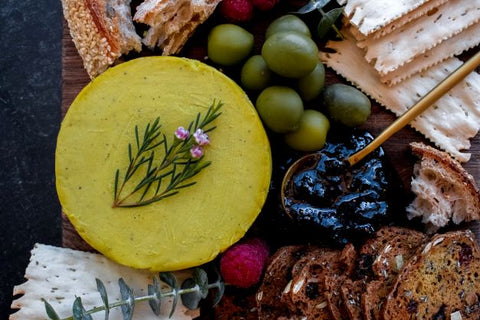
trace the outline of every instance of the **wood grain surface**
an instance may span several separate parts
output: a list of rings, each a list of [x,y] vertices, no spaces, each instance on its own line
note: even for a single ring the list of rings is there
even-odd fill
[[[64,21],[64,29],[62,43],[62,114],[65,114],[78,93],[87,85],[90,80],[83,67],[82,61],[78,54],[70,36],[66,23]],[[426,142],[422,135],[407,126],[398,133],[385,142],[383,146],[401,180],[405,189],[409,191],[414,160],[408,146],[411,141],[422,141]],[[364,127],[376,136],[395,119],[394,115],[373,103],[372,115],[367,122]],[[62,214],[63,226],[63,246],[81,250],[92,250],[92,248],[79,237],[65,215]],[[472,141],[472,146],[470,151],[472,154],[471,160],[463,166],[473,175],[478,183],[480,180],[480,137],[477,135]],[[199,45],[187,45],[182,54],[192,58],[205,57],[205,50]],[[327,83],[345,81],[329,70],[327,70]],[[253,30],[254,33],[264,30],[265,26],[258,26],[258,30]],[[477,230],[476,224],[472,229]],[[205,43],[202,39],[198,43]],[[469,56],[468,52],[464,58]],[[258,45],[257,43],[255,50],[257,50]],[[477,48],[471,51],[476,52]],[[189,41],[195,41],[195,39]]]

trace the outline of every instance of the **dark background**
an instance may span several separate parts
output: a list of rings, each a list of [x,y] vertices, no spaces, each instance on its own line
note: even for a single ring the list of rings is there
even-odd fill
[[[60,207],[55,192],[54,167],[54,150],[61,117],[61,49],[62,15],[60,0],[3,0],[0,9],[0,264],[0,319],[8,319],[12,297],[12,287],[24,281],[24,273],[30,257],[30,251],[36,242],[55,245],[61,245]]]

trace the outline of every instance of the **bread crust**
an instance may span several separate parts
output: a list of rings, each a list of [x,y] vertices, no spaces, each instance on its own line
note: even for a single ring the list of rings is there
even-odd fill
[[[422,217],[422,221],[427,225],[427,231],[430,233],[436,232],[439,228],[446,226],[452,220],[456,225],[464,221],[471,221],[480,219],[480,193],[475,180],[462,166],[459,162],[455,160],[446,153],[425,144],[416,142],[410,144],[413,154],[420,158],[419,163],[415,164],[413,177],[411,187],[416,196],[415,200],[407,207],[408,217],[411,219],[417,217]]]
[[[132,50],[141,51],[141,45],[140,37],[135,33],[133,23],[129,17],[129,12],[130,0],[62,0],[63,13],[68,25],[71,37],[83,61],[84,66],[89,76],[93,78],[103,72],[119,58],[123,54]]]

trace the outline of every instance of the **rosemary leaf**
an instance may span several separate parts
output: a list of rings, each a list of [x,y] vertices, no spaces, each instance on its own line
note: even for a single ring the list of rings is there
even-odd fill
[[[185,181],[194,177],[202,170],[210,165],[210,161],[205,161],[203,156],[205,145],[209,143],[208,137],[206,133],[214,130],[216,126],[208,126],[221,114],[220,110],[223,104],[214,100],[204,115],[198,112],[194,121],[190,122],[188,132],[185,133],[182,127],[178,136],[174,135],[172,140],[168,140],[166,135],[160,131],[161,126],[159,117],[145,125],[142,137],[139,133],[140,129],[137,124],[134,129],[135,143],[128,143],[128,155],[129,165],[123,174],[121,168],[115,171],[113,207],[136,207],[150,204],[174,195],[178,193],[178,189],[182,189],[194,185],[194,181]],[[136,143],[136,150],[133,149]],[[120,176],[124,176],[123,181]]]

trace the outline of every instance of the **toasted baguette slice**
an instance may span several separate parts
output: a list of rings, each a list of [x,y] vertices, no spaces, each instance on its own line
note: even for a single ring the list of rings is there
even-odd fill
[[[391,292],[387,298],[383,315],[385,320],[396,319],[479,319],[480,313],[479,297],[480,293],[480,252],[478,244],[474,238],[473,233],[469,231],[457,231],[433,236],[431,240],[424,246],[417,253],[405,266],[399,275]]]
[[[455,160],[446,153],[421,143],[411,143],[411,147],[414,154],[420,158],[420,162],[414,166],[414,176],[411,183],[411,190],[415,193],[416,197],[412,203],[407,207],[407,211],[409,219],[420,217],[427,227],[427,231],[432,233],[445,226],[452,220],[456,225],[463,221],[471,221],[480,219],[480,194],[474,178]]]
[[[84,66],[89,76],[93,78],[104,71],[117,60],[120,56],[133,50],[140,51],[142,46],[140,37],[136,34],[131,15],[130,0],[62,0],[63,11],[74,43],[83,61]]]

